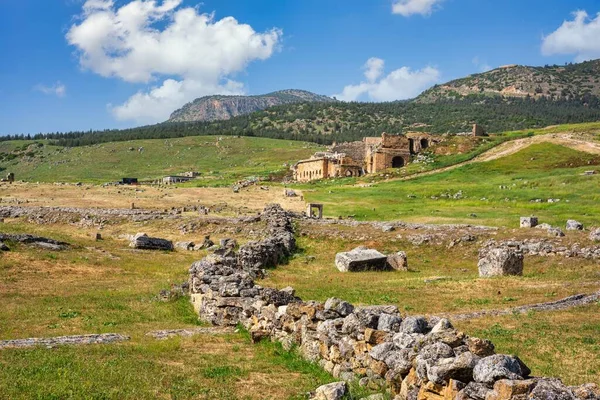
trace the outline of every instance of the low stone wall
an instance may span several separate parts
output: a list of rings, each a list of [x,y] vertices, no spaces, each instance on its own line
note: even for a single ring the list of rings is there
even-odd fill
[[[436,317],[427,318],[416,316],[403,317],[397,307],[388,305],[356,307],[342,300],[333,298],[324,303],[302,300],[294,296],[293,289],[276,290],[255,285],[253,277],[261,274],[263,269],[289,255],[294,248],[292,217],[278,206],[269,206],[261,215],[270,228],[271,236],[259,242],[245,246],[245,250],[236,255],[220,256],[212,255],[194,263],[190,269],[190,287],[192,302],[202,318],[216,325],[227,326],[242,324],[250,331],[253,340],[269,339],[280,342],[287,349],[298,348],[305,358],[318,363],[335,377],[344,380],[358,379],[361,384],[376,388],[387,387],[397,399],[459,399],[463,400],[540,399],[600,399],[598,387],[593,384],[569,388],[556,379],[530,377],[531,371],[518,357],[494,353],[494,344],[486,340],[467,336],[454,328],[448,320]]]
[[[492,239],[483,244],[483,248],[500,247],[504,247],[519,248],[525,255],[544,256],[552,256],[573,257],[589,259],[600,259],[600,245],[594,245],[585,247],[575,244],[570,247],[554,243],[550,240],[526,239],[521,241],[517,240],[508,240],[497,242]]]

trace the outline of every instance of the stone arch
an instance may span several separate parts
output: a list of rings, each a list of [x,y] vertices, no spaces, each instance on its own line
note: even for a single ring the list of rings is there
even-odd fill
[[[352,177],[353,175],[352,171],[351,170],[347,170],[345,174],[346,177]]]
[[[404,166],[405,162],[404,163],[404,158],[400,156],[397,156],[392,159],[392,168],[400,168]]]
[[[429,141],[426,139],[424,138],[420,140],[421,149],[423,149],[423,150],[428,148],[429,146]]]

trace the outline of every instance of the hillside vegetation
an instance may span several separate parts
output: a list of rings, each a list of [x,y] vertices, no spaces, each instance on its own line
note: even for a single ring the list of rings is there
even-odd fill
[[[519,216],[530,214],[540,216],[540,221],[563,226],[567,219],[575,218],[588,225],[600,225],[600,218],[596,211],[600,196],[597,189],[600,182],[600,174],[588,176],[582,175],[585,170],[600,170],[600,156],[581,152],[549,143],[541,143],[526,148],[512,155],[488,162],[470,164],[448,171],[404,181],[395,181],[376,183],[371,186],[343,186],[329,180],[309,185],[302,185],[307,201],[324,202],[327,215],[333,216],[351,216],[364,220],[402,220],[419,222],[442,221],[505,226],[517,226]],[[551,203],[547,199],[560,199]]]
[[[504,66],[485,73],[475,74],[440,85],[436,85],[419,96],[415,101],[422,102],[434,102],[451,99],[455,100],[474,95],[517,97],[547,98],[551,100],[580,100],[584,102],[595,102],[600,93],[600,59],[576,64],[570,64],[563,66],[553,66],[535,67],[516,65]]]
[[[83,146],[107,142],[146,139],[162,139],[191,136],[224,135],[259,137],[316,142],[320,144],[357,140],[367,136],[379,135],[383,132],[398,133],[409,131],[422,131],[438,134],[470,131],[473,123],[484,125],[488,132],[500,132],[525,129],[534,129],[552,125],[600,121],[600,60],[590,62],[562,66],[534,67],[516,66],[501,68],[482,74],[478,74],[433,87],[414,100],[385,103],[369,103],[325,101],[329,98],[302,91],[285,91],[263,96],[237,97],[212,96],[196,100],[174,113],[171,122],[122,130],[89,131],[42,134],[31,137],[20,135],[0,138],[0,140],[23,139],[48,139],[60,146]],[[260,104],[273,106],[266,109],[230,118],[238,113],[251,111]],[[215,122],[203,119],[221,118]]]
[[[261,138],[207,137],[200,136],[174,139],[156,140],[142,140],[109,143],[73,148],[50,145],[45,141],[20,141],[0,142],[0,170],[15,173],[17,178],[35,182],[105,182],[119,180],[124,177],[136,177],[142,180],[159,178],[165,175],[181,173],[187,171],[197,171],[203,173],[198,183],[217,185],[230,182],[251,176],[267,177],[271,174],[282,174],[289,170],[286,164],[312,155],[319,147],[313,144],[294,141],[285,141]]]

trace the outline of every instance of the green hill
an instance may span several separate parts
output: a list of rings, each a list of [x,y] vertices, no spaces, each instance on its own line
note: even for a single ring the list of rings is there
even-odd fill
[[[73,148],[50,145],[47,141],[14,141],[0,142],[0,171],[15,173],[17,180],[48,182],[102,182],[117,181],[124,177],[136,177],[141,180],[158,178],[165,175],[181,173],[187,171],[197,171],[203,173],[199,183],[214,184],[226,183],[251,176],[267,177],[271,174],[284,174],[290,169],[284,164],[308,157],[320,148],[314,144],[309,143],[261,138],[235,137],[196,136],[187,138],[144,140],[106,143]]]
[[[588,226],[599,226],[600,220],[597,211],[600,195],[597,189],[600,182],[600,174],[587,176],[582,174],[586,170],[600,171],[600,156],[581,152],[550,143],[543,143],[530,146],[514,154],[493,161],[469,164],[456,169],[406,181],[395,181],[376,183],[370,187],[344,186],[327,181],[303,185],[305,198],[309,201],[324,203],[328,216],[353,215],[358,219],[399,220],[427,222],[427,215],[438,222],[442,221],[517,227],[519,215],[538,215],[541,221],[563,226],[567,219],[575,218]],[[561,199],[557,202],[548,202],[547,199]]]

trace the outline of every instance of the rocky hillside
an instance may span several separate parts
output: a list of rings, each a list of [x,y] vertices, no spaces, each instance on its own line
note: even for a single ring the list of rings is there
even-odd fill
[[[600,60],[596,60],[577,64],[570,64],[563,66],[556,66],[534,67],[515,65],[504,66],[485,73],[472,75],[443,84],[437,85],[421,94],[415,101],[427,103],[437,102],[441,100],[460,99],[472,95],[498,96],[526,98],[526,97],[537,98],[545,97],[554,100],[564,99],[569,100],[584,99],[588,96],[600,96]]]
[[[184,122],[225,120],[238,116],[248,114],[274,106],[287,104],[309,102],[331,102],[336,101],[329,97],[315,94],[307,91],[290,89],[275,92],[263,95],[251,96],[232,96],[216,95],[199,98],[189,103],[172,113],[168,122]]]

